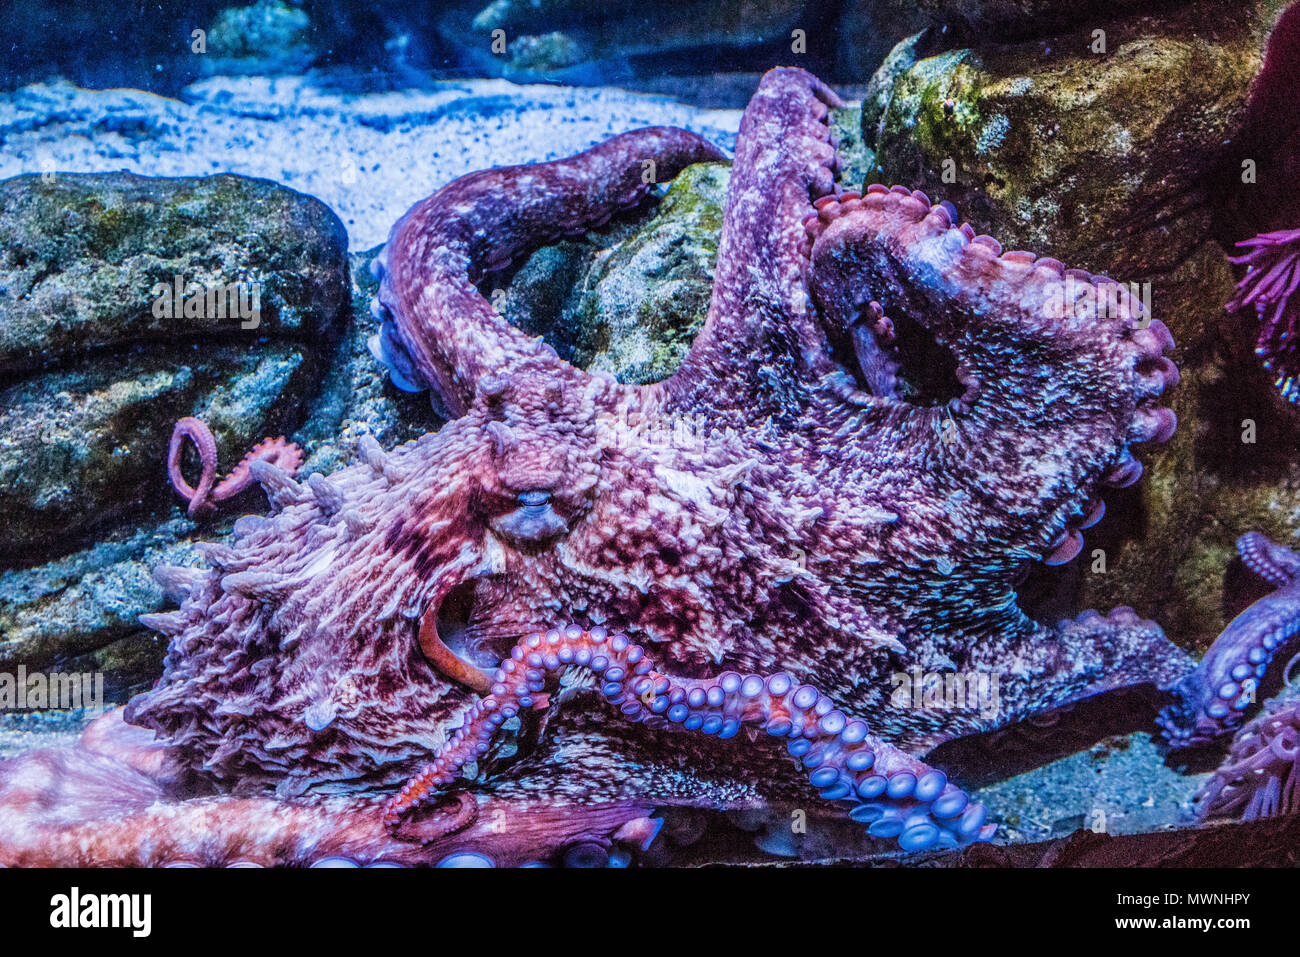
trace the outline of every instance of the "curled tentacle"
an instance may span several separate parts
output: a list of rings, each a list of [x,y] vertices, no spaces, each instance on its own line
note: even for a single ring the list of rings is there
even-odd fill
[[[1284,669],[1300,649],[1300,555],[1272,542],[1255,532],[1241,536],[1237,546],[1246,565],[1279,588],[1238,615],[1215,641],[1193,673],[1177,686],[1180,701],[1163,711],[1158,721],[1170,743],[1178,748],[1206,743],[1227,734],[1241,726],[1247,713],[1257,704],[1259,686],[1271,670]]]
[[[1014,539],[1055,565],[1070,560],[1083,548],[1082,530],[1100,518],[1103,506],[1095,494],[1101,484],[1128,485],[1140,478],[1141,466],[1129,451],[1132,443],[1167,440],[1177,425],[1173,412],[1156,404],[1162,393],[1178,381],[1177,370],[1162,353],[1174,347],[1169,333],[1123,285],[1023,251],[1003,252],[997,241],[957,222],[951,204],[933,204],[921,191],[872,184],[865,193],[826,198],[804,224],[811,246],[811,289],[829,338],[852,338],[861,383],[856,389],[829,375],[829,413],[843,419],[842,432],[898,430],[900,454],[933,462],[944,474],[945,489],[962,488],[963,499],[990,505],[973,527],[991,543]],[[1025,435],[1034,435],[1042,456],[1025,456]],[[948,382],[934,373],[946,362],[953,368]],[[906,392],[898,380],[911,376],[915,380]],[[999,488],[995,502],[983,490]]]
[[[959,846],[991,837],[996,826],[985,823],[986,811],[938,771],[870,734],[864,721],[849,719],[811,685],[799,685],[783,672],[766,677],[726,672],[715,681],[674,678],[658,673],[642,648],[621,635],[608,636],[604,628],[585,629],[571,625],[531,636],[518,644],[494,675],[491,693],[471,706],[464,723],[442,750],[386,805],[382,819],[389,829],[398,827],[406,814],[454,781],[462,765],[486,754],[499,726],[522,709],[533,707],[546,688],[547,676],[571,666],[587,667],[601,678],[603,696],[630,720],[732,738],[746,725],[758,726],[772,736],[787,738],[790,755],[800,761],[824,799],[855,802],[851,817],[866,824],[874,836],[895,837],[904,850]]]
[[[374,270],[382,279],[373,312],[382,322],[380,333],[371,341],[371,350],[391,371],[395,385],[411,391],[431,389],[431,399],[449,416],[462,416],[473,400],[479,379],[507,368],[514,360],[526,358],[571,377],[579,373],[557,358],[550,347],[513,326],[474,288],[484,275],[504,267],[527,250],[567,235],[578,235],[609,220],[616,212],[638,205],[659,182],[667,181],[691,163],[724,159],[723,153],[695,134],[675,128],[648,128],[623,134],[575,156],[546,163],[482,171],[463,176],[414,206],[395,225]]]
[[[277,466],[292,477],[304,461],[302,448],[282,437],[267,438],[250,450],[236,467],[221,482],[216,482],[216,447],[215,440],[208,426],[197,418],[185,417],[176,422],[170,443],[167,464],[170,481],[174,488],[188,503],[188,514],[192,516],[214,510],[214,504],[233,497],[248,488],[255,480],[251,468],[254,462],[265,461]],[[202,471],[198,486],[194,487],[187,482],[181,470],[181,456],[186,439],[194,443],[200,457]]]

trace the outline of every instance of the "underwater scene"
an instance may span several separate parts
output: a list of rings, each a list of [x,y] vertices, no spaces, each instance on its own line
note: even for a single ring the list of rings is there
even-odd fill
[[[1300,858],[1300,5],[1289,0],[254,0],[3,0],[0,40],[0,867],[21,868],[1295,867]]]

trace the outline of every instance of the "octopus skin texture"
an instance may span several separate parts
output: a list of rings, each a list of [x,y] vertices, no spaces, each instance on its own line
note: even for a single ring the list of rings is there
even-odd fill
[[[1177,379],[1168,332],[1114,283],[978,236],[949,206],[902,187],[841,191],[827,117],[836,95],[804,70],[776,69],[765,75],[740,124],[708,320],[676,374],[661,383],[635,387],[577,369],[497,315],[477,286],[536,246],[601,225],[691,163],[721,160],[719,150],[684,130],[628,132],[566,160],[471,173],[417,204],[395,226],[377,264],[379,333],[372,347],[404,388],[426,390],[451,419],[441,430],[389,451],[363,438],[357,465],[299,482],[271,461],[250,461],[247,472],[267,490],[273,514],[240,519],[230,540],[198,547],[208,566],[158,570],[180,609],[144,619],[171,640],[162,679],[117,716],[105,716],[74,756],[43,753],[0,764],[0,798],[11,833],[0,845],[2,863],[305,863],[310,857],[417,863],[477,856],[516,865],[578,848],[652,842],[659,808],[792,806],[847,815],[911,851],[989,839],[993,821],[924,756],[941,743],[1006,728],[1111,693],[1173,688],[1193,670],[1189,656],[1127,608],[1043,626],[1017,607],[1014,584],[1029,562],[1071,560],[1102,511],[1101,491],[1139,480],[1133,444],[1167,439],[1176,422],[1158,399]],[[998,676],[995,700],[928,709],[897,702],[891,677],[918,667],[925,673]]]

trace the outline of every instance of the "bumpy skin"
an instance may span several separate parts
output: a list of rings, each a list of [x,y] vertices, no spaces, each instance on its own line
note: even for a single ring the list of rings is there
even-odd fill
[[[1158,719],[1167,739],[1175,748],[1206,744],[1241,727],[1247,713],[1255,707],[1259,698],[1258,690],[1271,671],[1281,671],[1300,651],[1300,555],[1253,531],[1238,539],[1238,550],[1245,566],[1277,589],[1239,614],[1216,640],[1193,673],[1178,685],[1178,703],[1165,709]]]
[[[584,733],[615,742],[586,766],[565,765],[552,749],[585,692],[548,695],[556,667],[498,693],[492,668],[557,622],[577,621],[575,656],[601,627],[625,631],[654,663],[666,715],[672,693],[719,688],[718,720],[770,724],[792,716],[785,697],[750,708],[723,684],[784,674],[880,744],[885,786],[846,763],[854,743],[809,721],[790,745],[832,755],[822,795],[917,848],[987,836],[984,825],[950,827],[949,811],[966,798],[917,759],[940,742],[1010,724],[1110,690],[1175,683],[1191,669],[1185,654],[1127,608],[1046,628],[1016,607],[1013,580],[1032,559],[1068,560],[1082,545],[1078,529],[1099,518],[1101,486],[1130,484],[1141,474],[1131,444],[1168,437],[1174,418],[1156,402],[1175,379],[1167,331],[1119,295],[1114,316],[1089,315],[1092,290],[1117,288],[1025,253],[1001,254],[995,242],[954,223],[954,211],[902,188],[836,194],[827,116],[835,95],[803,70],[769,72],[742,119],[708,322],[676,375],[657,386],[631,387],[575,369],[498,317],[473,284],[538,243],[600,223],[646,194],[647,159],[660,180],[717,151],[679,129],[632,132],[565,161],[473,173],[417,205],[396,226],[379,264],[381,333],[374,346],[405,387],[428,387],[454,419],[440,431],[388,452],[363,441],[359,465],[300,484],[269,463],[252,463],[277,512],[241,523],[233,542],[203,549],[212,571],[164,569],[161,579],[184,597],[179,611],[147,620],[172,639],[163,680],[129,705],[126,720],[154,730],[203,787],[239,795],[279,794],[287,809],[323,808],[321,791],[396,785],[434,755],[433,766],[387,807],[395,841],[415,805],[469,759],[492,760],[494,706],[547,709],[533,770],[558,768],[545,793],[551,807],[625,808],[654,794],[658,803],[720,803],[791,777],[771,770],[772,748],[745,737],[713,744],[692,734],[664,736],[605,715]],[[892,703],[892,676],[916,666],[927,672],[989,672],[1000,678],[996,705],[917,710]],[[648,773],[660,753],[699,778],[729,761],[730,785],[668,785]],[[471,793],[491,804],[505,772],[496,772]],[[1061,286],[1073,291],[1064,316],[1051,303]],[[519,858],[501,828],[498,861]],[[532,837],[554,837],[529,818]],[[166,832],[166,814],[145,811]]]

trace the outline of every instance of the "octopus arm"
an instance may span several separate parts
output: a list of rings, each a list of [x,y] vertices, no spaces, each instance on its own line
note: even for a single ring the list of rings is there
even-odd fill
[[[723,160],[723,153],[695,134],[675,128],[649,128],[625,133],[577,155],[548,163],[505,167],[465,175],[411,208],[394,226],[386,247],[374,263],[381,281],[375,311],[383,324],[371,350],[395,372],[395,382],[413,390],[430,388],[449,416],[460,416],[470,407],[479,380],[521,358],[529,358],[570,376],[574,371],[555,356],[554,350],[511,325],[478,291],[475,284],[528,250],[566,236],[578,235],[609,220],[616,212],[639,204],[659,182],[667,181],[692,162]]]

